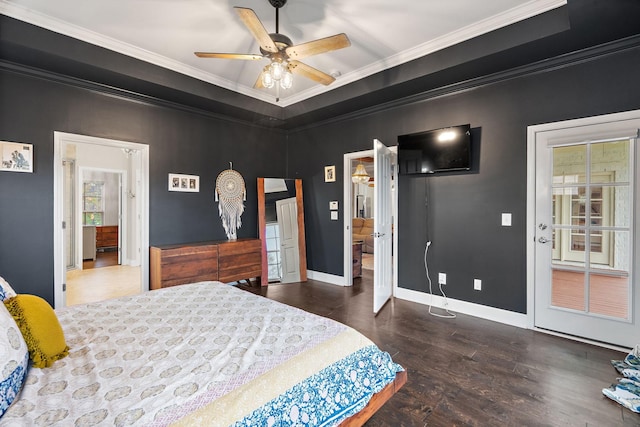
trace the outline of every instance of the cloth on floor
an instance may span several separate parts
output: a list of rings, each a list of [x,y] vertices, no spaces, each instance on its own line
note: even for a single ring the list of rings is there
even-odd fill
[[[603,394],[613,400],[634,412],[640,413],[640,383],[624,378],[620,378],[618,384],[614,384],[607,388],[603,389]]]
[[[640,413],[640,345],[636,345],[632,351],[626,356],[624,360],[611,360],[611,363],[618,373],[622,374],[625,378],[619,378],[617,384],[613,384],[609,387],[602,390],[604,395],[636,413]]]

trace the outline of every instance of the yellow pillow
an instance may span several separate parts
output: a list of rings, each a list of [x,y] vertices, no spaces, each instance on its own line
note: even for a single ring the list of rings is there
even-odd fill
[[[69,348],[66,344],[63,332],[55,313],[49,304],[43,299],[37,296],[24,294],[20,294],[3,302],[15,320],[23,336],[28,348],[30,357],[33,362],[33,366],[39,368],[49,367],[57,360],[61,359],[68,355]]]

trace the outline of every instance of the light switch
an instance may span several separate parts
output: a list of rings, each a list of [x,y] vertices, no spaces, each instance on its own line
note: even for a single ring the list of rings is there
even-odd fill
[[[502,213],[502,226],[511,226],[512,224],[512,214],[510,213]]]
[[[330,210],[338,210],[338,201],[330,201]]]
[[[331,214],[331,220],[338,220],[338,211],[333,211],[332,209]]]

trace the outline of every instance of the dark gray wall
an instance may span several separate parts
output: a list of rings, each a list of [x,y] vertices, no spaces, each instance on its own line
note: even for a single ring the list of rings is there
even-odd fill
[[[261,176],[286,176],[284,151],[285,137],[281,132],[168,108],[128,100],[39,78],[3,71],[0,76],[0,139],[34,144],[34,174],[0,172],[0,274],[20,292],[36,294],[53,303],[53,131],[59,131],[142,143],[150,145],[150,245],[226,239],[213,197],[216,174],[229,167],[229,161],[244,177],[248,192],[242,227],[237,237],[257,237],[256,177]],[[182,173],[200,175],[200,193],[167,192],[167,173]]]
[[[437,272],[448,273],[447,296],[520,313],[526,313],[526,143],[527,126],[531,125],[640,108],[640,86],[636,75],[640,65],[640,49],[636,48],[575,65],[503,81],[444,97],[389,109],[354,119],[329,123],[291,132],[288,143],[290,169],[299,173],[304,183],[309,269],[337,275],[343,275],[342,221],[329,221],[329,200],[342,200],[343,153],[371,149],[373,137],[394,146],[398,135],[468,123],[472,125],[474,166],[470,172],[411,177],[402,177],[399,181],[398,237],[399,283],[401,287],[424,292],[428,290],[423,264],[424,247],[427,239],[433,242],[429,252],[430,271],[437,287]],[[323,166],[337,165],[337,183],[323,183]],[[513,227],[501,227],[502,212],[513,213]],[[483,289],[480,293],[473,290],[473,278],[483,279]]]
[[[213,179],[231,160],[246,179],[248,194],[240,237],[256,236],[255,177],[278,176],[303,179],[308,262],[310,270],[343,275],[342,221],[329,221],[328,201],[342,199],[343,153],[370,149],[373,137],[394,145],[397,135],[466,123],[474,128],[475,169],[467,173],[401,179],[399,186],[400,286],[425,292],[422,258],[425,240],[431,239],[430,263],[432,272],[443,271],[449,273],[449,296],[518,312],[525,312],[526,126],[534,124],[640,108],[640,96],[637,75],[640,55],[637,36],[619,40],[637,33],[638,0],[571,0],[551,30],[509,49],[492,32],[470,43],[496,53],[469,61],[469,44],[448,49],[406,65],[423,76],[394,86],[378,85],[398,72],[397,68],[357,83],[352,92],[346,85],[342,104],[327,106],[319,115],[305,115],[314,108],[307,103],[287,107],[285,115],[276,107],[241,96],[228,101],[232,93],[137,61],[0,16],[0,139],[35,144],[35,172],[31,174],[0,172],[0,272],[21,292],[31,292],[53,300],[52,235],[53,130],[145,143],[151,146],[150,233],[151,245],[225,238],[213,201]],[[169,172],[200,174],[202,191],[198,194],[168,193],[166,179]],[[246,123],[275,116],[287,118],[282,133]],[[337,182],[323,183],[324,165],[337,165]],[[501,212],[514,213],[512,228],[499,227]],[[483,279],[483,292],[472,291],[472,278]],[[71,78],[49,75],[60,72]],[[536,28],[534,21],[521,24]],[[431,66],[447,63],[446,69]],[[237,122],[214,114],[237,118]]]

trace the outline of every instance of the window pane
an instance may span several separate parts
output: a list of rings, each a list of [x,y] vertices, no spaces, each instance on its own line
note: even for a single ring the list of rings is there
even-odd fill
[[[619,273],[629,274],[630,268],[630,258],[631,248],[630,233],[627,231],[602,231],[600,232],[591,232],[591,247],[590,262],[593,269],[613,270]]]
[[[95,212],[102,211],[102,197],[95,197],[91,196],[93,197],[84,197],[84,205],[83,210],[86,212]]]
[[[551,303],[553,306],[584,311],[585,305],[585,297],[584,290],[585,274],[582,272],[567,271],[552,269],[552,282]]]
[[[84,182],[83,188],[83,192],[85,196],[97,196],[101,197],[103,193],[104,182],[92,181],[86,181],[88,182]]]
[[[629,182],[630,165],[629,158],[629,140],[595,143],[591,144],[591,182],[595,183],[616,182]]]
[[[586,145],[574,145],[576,146],[558,147],[553,148],[553,185],[560,185],[585,183],[587,158],[586,153]]]
[[[553,188],[553,225],[560,225],[564,226],[575,225],[579,225],[579,217],[584,218],[585,187],[579,187]]]
[[[629,297],[629,281],[628,276],[618,276],[610,274],[592,274],[590,276],[590,287],[589,310],[590,312],[614,317],[623,319],[627,319],[628,315]]]
[[[84,215],[84,222],[82,222],[86,225],[94,225],[99,226],[103,225],[103,213],[101,212],[85,212]]]
[[[628,185],[621,185],[619,186],[605,188],[604,199],[604,206],[605,220],[603,226],[618,227],[630,227],[631,211],[632,213],[631,204],[630,189]]]

